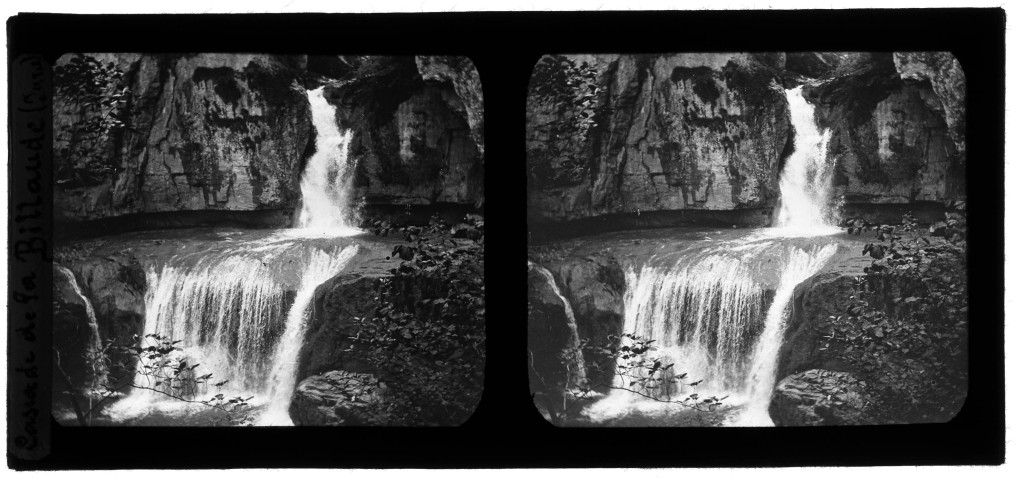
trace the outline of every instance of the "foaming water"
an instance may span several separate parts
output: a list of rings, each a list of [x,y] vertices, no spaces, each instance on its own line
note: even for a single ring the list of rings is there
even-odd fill
[[[358,251],[358,247],[354,245],[342,249],[337,253],[316,251],[312,253],[304,272],[293,304],[288,313],[284,333],[274,352],[270,378],[269,407],[261,417],[259,425],[293,425],[288,413],[291,397],[295,386],[297,357],[304,340],[309,310],[316,288],[327,280],[341,272]]]
[[[183,347],[167,356],[157,367],[166,374],[184,362],[199,366],[194,375],[210,373],[214,376],[196,388],[184,389],[167,385],[140,373],[135,378],[136,388],[104,411],[115,423],[155,413],[167,415],[189,415],[208,407],[181,402],[173,397],[204,401],[221,392],[227,399],[235,396],[252,397],[251,405],[275,412],[288,410],[288,398],[295,386],[296,363],[304,332],[308,310],[315,288],[326,280],[341,272],[358,251],[357,245],[324,249],[296,242],[274,242],[263,240],[237,245],[222,253],[202,253],[175,257],[160,267],[150,265],[147,270],[146,314],[142,346],[158,343],[146,337],[150,334],[157,334],[168,340],[179,341]],[[286,276],[300,274],[295,299],[290,305]],[[274,416],[273,424],[284,424],[289,417]],[[285,396],[285,405],[278,404]],[[217,387],[213,384],[227,382]]]
[[[657,350],[650,355],[674,364],[672,375],[687,374],[682,384],[701,381],[697,386],[664,383],[644,393],[666,400],[682,400],[694,393],[703,398],[710,396],[726,397],[724,404],[738,407],[744,413],[732,419],[731,425],[771,425],[767,411],[790,303],[796,286],[822,269],[839,249],[835,244],[800,247],[770,232],[756,232],[748,236],[689,252],[656,255],[641,264],[632,263],[626,266],[625,314],[623,331],[656,341]],[[646,416],[669,417],[686,408],[670,403],[661,403],[627,391],[628,379],[616,375],[611,393],[582,410],[594,423],[634,413]]]
[[[342,129],[336,124],[335,107],[328,103],[324,95],[324,86],[307,92],[311,107],[313,123],[316,131],[316,152],[309,160],[301,178],[302,203],[296,226],[302,236],[345,236],[362,233],[354,227],[357,221],[355,213],[350,204],[351,188],[355,165],[349,158],[349,150],[352,132]]]
[[[830,130],[820,131],[815,122],[814,115],[815,107],[806,101],[802,93],[803,85],[787,91],[792,123],[795,131],[795,150],[787,160],[779,181],[781,197],[775,226],[801,232],[816,229],[829,229],[831,214],[828,207],[830,197],[833,168],[827,160],[827,147],[831,134]]]
[[[735,423],[739,425],[754,426],[771,426],[773,423],[767,412],[776,380],[778,354],[784,338],[785,328],[794,291],[797,285],[814,275],[826,265],[836,252],[837,245],[813,246],[807,250],[793,248],[780,276],[780,281],[776,289],[773,301],[768,310],[765,320],[765,327],[754,349],[747,387],[747,407]]]

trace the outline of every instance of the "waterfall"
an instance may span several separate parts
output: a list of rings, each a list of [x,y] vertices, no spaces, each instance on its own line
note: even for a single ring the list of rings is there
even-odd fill
[[[701,389],[725,392],[741,389],[746,376],[745,365],[754,340],[761,329],[760,318],[766,297],[763,285],[756,280],[752,265],[739,258],[714,253],[701,256],[683,257],[675,262],[664,261],[660,264],[646,264],[639,271],[630,266],[625,274],[628,286],[626,291],[625,332],[656,341],[657,353],[669,363],[675,363],[676,374],[687,373],[690,381],[704,380]],[[651,393],[662,396],[676,396],[682,392],[661,386]],[[615,386],[624,387],[622,379],[618,378]]]
[[[284,333],[274,352],[270,378],[271,384],[268,410],[261,418],[261,425],[293,425],[288,413],[291,398],[296,382],[297,358],[303,343],[312,300],[316,289],[319,285],[341,272],[358,251],[358,247],[354,245],[343,249],[336,254],[314,251],[304,272],[293,304],[287,316]]]
[[[673,365],[671,375],[686,374],[681,384],[662,383],[647,392],[656,398],[682,400],[690,394],[728,396],[727,404],[741,406],[744,413],[734,421],[739,425],[771,425],[767,411],[775,380],[777,361],[795,287],[824,268],[838,250],[837,244],[801,248],[781,239],[762,234],[725,242],[711,247],[653,256],[642,265],[626,265],[625,313],[622,331],[655,341],[656,350],[648,355]],[[615,376],[615,390],[602,401],[587,408],[584,412],[593,419],[617,416],[633,409],[666,408],[667,404],[643,401],[644,397],[624,390],[628,380]],[[696,386],[687,385],[700,381]]]
[[[802,91],[802,86],[787,91],[792,123],[795,131],[795,150],[787,160],[779,181],[781,196],[775,227],[802,232],[814,232],[818,234],[827,234],[836,229],[829,224],[830,216],[827,205],[830,198],[833,169],[827,160],[827,145],[831,135],[829,130],[820,131],[815,122],[814,115],[815,108],[805,100]]]
[[[316,132],[316,150],[313,156],[309,159],[300,181],[302,200],[297,225],[306,234],[323,234],[327,236],[346,236],[361,233],[355,227],[356,217],[350,205],[350,194],[355,165],[348,157],[352,135],[350,131],[342,130],[336,123],[335,107],[328,103],[324,95],[324,86],[307,92],[312,112],[312,119]]]
[[[82,301],[84,305],[90,328],[92,332],[92,340],[89,349],[91,354],[97,354],[103,350],[103,344],[93,306],[89,299],[85,296],[72,271],[65,267],[58,265],[54,265],[57,271],[66,277],[75,293]],[[92,380],[97,381],[96,385],[100,385],[105,382],[105,372],[100,372],[100,377]],[[105,369],[104,365],[99,368]]]
[[[162,384],[138,371],[133,381],[142,388],[133,388],[126,398],[110,407],[107,412],[114,420],[139,416],[155,409],[188,409],[187,405],[170,399],[166,394],[203,401],[220,392],[229,398],[234,396],[253,397],[252,405],[269,404],[269,411],[284,400],[284,419],[276,417],[277,422],[288,421],[288,399],[295,385],[297,355],[302,344],[308,309],[317,286],[341,272],[358,250],[356,245],[326,250],[288,242],[263,245],[238,245],[221,252],[210,251],[186,257],[175,257],[160,268],[147,267],[146,314],[142,346],[157,344],[146,335],[157,334],[171,341],[180,341],[181,348],[167,356],[160,370],[166,374],[182,362],[199,366],[195,376],[211,373],[213,377],[195,390],[183,390]],[[294,301],[287,311],[287,289],[282,279],[290,273],[293,268],[300,277]],[[228,382],[220,387],[213,385],[223,381]]]
[[[103,339],[99,334],[99,323],[96,319],[96,309],[92,308],[91,303],[81,290],[81,288],[77,283],[77,279],[74,278],[74,273],[69,270],[71,269],[61,265],[54,265],[58,272],[66,278],[74,292],[84,305],[84,311],[88,318],[88,324],[91,328],[91,350],[98,352],[103,351]]]
[[[784,267],[772,302],[765,319],[765,327],[755,347],[750,368],[750,380],[748,384],[748,406],[739,419],[740,425],[772,426],[772,421],[767,413],[776,379],[778,354],[783,342],[786,323],[795,288],[825,266],[837,251],[837,245],[826,245],[821,247],[816,246],[807,251],[796,248],[792,249]]]
[[[548,270],[540,266],[532,265],[542,276],[546,278],[552,290],[563,304],[570,332],[569,339],[569,343],[577,352],[575,361],[575,365],[568,365],[569,369],[569,385],[574,386],[584,385],[586,382],[586,369],[583,352],[580,347],[580,341],[574,313],[569,301],[563,296],[552,275]]]

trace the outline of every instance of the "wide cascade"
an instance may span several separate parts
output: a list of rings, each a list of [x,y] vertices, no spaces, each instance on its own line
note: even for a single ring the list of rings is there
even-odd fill
[[[356,217],[349,205],[352,169],[348,156],[350,135],[336,127],[335,109],[324,100],[323,88],[308,92],[317,136],[317,151],[309,161],[300,183],[303,197],[296,228],[280,230],[259,238],[235,241],[204,251],[176,255],[167,261],[147,266],[144,336],[138,340],[141,347],[159,344],[158,336],[183,346],[155,368],[168,373],[183,366],[200,366],[194,376],[210,373],[214,376],[185,390],[157,379],[138,362],[133,388],[126,397],[105,410],[115,422],[159,411],[195,410],[201,407],[178,399],[205,400],[220,393],[227,399],[238,395],[257,408],[257,425],[292,425],[288,412],[291,396],[296,386],[297,365],[316,288],[345,269],[362,247],[341,238],[361,233],[349,225]]]
[[[826,149],[828,134],[820,132],[814,121],[814,108],[804,100],[800,87],[787,91],[794,128],[796,150],[788,160],[780,178],[781,202],[773,227],[683,250],[656,253],[645,259],[622,259],[626,269],[624,332],[655,341],[653,356],[674,364],[673,375],[687,374],[677,383],[660,382],[648,392],[629,392],[630,379],[616,376],[611,394],[584,410],[593,420],[618,416],[634,410],[666,414],[669,404],[645,400],[647,395],[658,399],[681,400],[696,392],[702,398],[712,395],[728,398],[723,402],[737,408],[724,422],[729,425],[772,425],[767,410],[776,380],[778,357],[796,286],[821,271],[839,250],[835,242],[822,237],[838,231],[830,225],[829,191],[832,168],[827,162]]]

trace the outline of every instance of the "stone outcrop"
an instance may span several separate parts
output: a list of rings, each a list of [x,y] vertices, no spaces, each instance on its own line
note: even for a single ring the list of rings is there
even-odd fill
[[[533,234],[558,230],[561,223],[579,220],[583,229],[601,231],[642,224],[641,216],[655,214],[650,226],[712,225],[725,218],[728,224],[755,225],[754,217],[768,217],[779,198],[777,182],[784,159],[794,150],[785,90],[803,84],[806,99],[817,107],[816,120],[822,129],[830,129],[829,158],[836,163],[833,196],[842,207],[864,214],[870,205],[940,203],[965,196],[965,78],[960,64],[946,52],[859,53],[794,52],[783,54],[581,55],[543,57],[531,77],[527,113],[528,221]],[[736,221],[711,212],[758,212]]]
[[[817,105],[816,117],[821,127],[831,129],[829,155],[836,163],[834,181],[835,195],[847,203],[907,203],[921,201],[942,201],[965,196],[963,124],[965,87],[962,71],[948,53],[928,54],[943,64],[938,70],[919,61],[920,54],[871,54],[813,85],[805,87],[806,98]]]
[[[623,270],[613,257],[590,256],[579,258],[571,257],[550,267],[551,271],[556,271],[561,280],[559,287],[572,306],[580,339],[590,340],[583,352],[587,367],[586,375],[590,385],[610,385],[613,380],[613,374],[588,367],[594,362],[603,364],[609,357],[599,352],[597,347],[610,343],[609,339],[622,333],[624,318],[624,302],[625,280]]]
[[[569,377],[568,370],[560,356],[563,351],[572,347],[570,330],[564,304],[559,296],[555,294],[549,280],[534,268],[530,268],[528,276],[528,294],[529,310],[527,326],[528,330],[528,356],[530,391],[537,394],[535,400],[539,406],[554,410],[562,409]]]
[[[81,221],[133,213],[171,212],[185,210],[253,210],[294,208],[300,199],[298,183],[301,165],[311,143],[312,129],[309,104],[291,59],[267,55],[222,54],[176,55],[102,55],[89,55],[118,65],[125,74],[119,84],[129,89],[125,127],[114,132],[98,145],[83,145],[72,129],[81,118],[79,105],[59,95],[55,102],[56,137],[54,147],[58,162],[80,165],[97,156],[111,156],[113,171],[103,176],[90,175],[81,168],[58,173],[56,196],[56,221]],[[57,63],[69,62],[69,54]],[[92,147],[82,153],[79,147]]]
[[[483,123],[482,90],[475,67],[466,57],[365,57],[350,76],[328,84],[326,92],[330,102],[337,105],[338,124],[354,132],[349,154],[358,162],[354,184],[357,194],[369,206],[458,204],[483,205]]]
[[[354,273],[339,275],[325,282],[316,289],[312,313],[308,322],[304,344],[301,349],[298,361],[297,376],[298,381],[311,376],[331,370],[341,370],[353,373],[370,371],[368,364],[347,350],[354,344],[351,339],[357,332],[356,318],[363,318],[373,314],[376,303],[374,299],[376,295],[378,279],[373,276],[366,276]]]
[[[853,368],[835,351],[827,348],[831,325],[831,318],[842,314],[851,303],[854,292],[855,275],[834,271],[820,274],[799,285],[795,291],[793,314],[789,317],[784,341],[780,349],[777,378],[781,378],[810,369],[824,369],[850,372]]]
[[[961,65],[953,55],[947,52],[898,52],[893,54],[893,62],[903,81],[920,84],[927,82],[931,85],[934,95],[922,95],[922,99],[931,110],[944,116],[949,129],[949,136],[954,144],[961,162],[964,161],[965,151],[966,113],[966,78]]]
[[[869,402],[865,382],[859,380],[847,373],[816,369],[789,376],[779,382],[775,389],[769,408],[769,414],[776,426],[856,425],[871,424],[871,420],[866,416],[866,408]]]
[[[783,56],[743,54],[683,54],[662,56],[598,55],[544,57],[538,64],[531,82],[527,108],[527,153],[530,225],[608,214],[658,210],[723,210],[772,207],[776,201],[778,168],[792,135],[786,97],[778,77]]]
[[[104,341],[128,341],[136,334],[141,334],[144,328],[146,279],[144,269],[136,257],[129,255],[112,255],[103,257],[89,257],[71,265],[79,279],[83,292],[90,300],[94,308],[101,336]]]
[[[386,414],[387,408],[385,404],[387,387],[372,375],[339,371],[331,371],[323,374],[312,376],[300,382],[295,391],[290,405],[289,414],[294,424],[300,426],[396,426],[401,424]]]
[[[350,155],[357,164],[353,196],[368,208],[411,205],[480,207],[483,203],[483,100],[479,74],[467,57],[379,57],[234,54],[158,55],[126,54],[88,54],[63,56],[56,65],[67,66],[73,59],[91,57],[124,73],[113,81],[116,93],[126,88],[126,102],[117,107],[87,108],[71,94],[57,94],[55,99],[56,223],[63,225],[127,215],[145,215],[154,226],[184,224],[205,218],[262,227],[289,227],[301,197],[299,181],[303,167],[316,148],[307,89],[328,85],[331,101],[339,107],[336,121],[354,132]],[[79,128],[108,117],[123,123],[96,137]],[[170,219],[155,222],[153,212]]]
[[[482,87],[478,72],[468,57],[415,56],[416,65],[424,81],[435,81],[439,83],[450,82],[456,94],[461,101],[461,105],[457,102],[452,102],[448,105],[461,114],[464,113],[470,128],[470,133],[481,155],[484,151],[484,108]]]

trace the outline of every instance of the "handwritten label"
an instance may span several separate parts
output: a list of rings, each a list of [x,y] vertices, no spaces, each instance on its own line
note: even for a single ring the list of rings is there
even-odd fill
[[[8,450],[11,455],[23,459],[38,459],[48,454],[50,449],[51,369],[51,325],[49,321],[52,315],[52,263],[50,242],[52,190],[51,176],[52,154],[52,93],[50,65],[40,56],[23,55],[12,63],[11,92],[12,163],[11,170],[11,209],[8,217],[10,233],[9,267],[10,271],[9,294]]]

